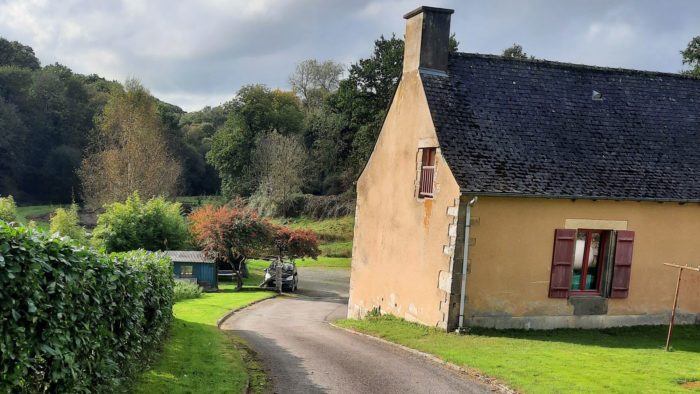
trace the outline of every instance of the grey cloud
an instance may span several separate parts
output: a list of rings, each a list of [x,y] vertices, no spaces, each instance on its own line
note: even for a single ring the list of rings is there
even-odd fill
[[[205,105],[216,105],[231,98],[243,84],[264,83],[272,87],[287,88],[287,78],[298,62],[308,58],[331,59],[348,64],[370,54],[373,42],[380,34],[404,36],[403,14],[418,5],[408,1],[313,1],[309,0],[251,1],[152,1],[128,0],[111,2],[74,0],[63,2],[44,2],[37,0],[0,0],[0,35],[32,46],[44,64],[58,61],[81,73],[96,73],[112,79],[124,80],[128,76],[138,77],[156,95],[188,110],[198,109]],[[456,1],[444,0],[429,4],[455,8],[451,27],[461,42],[460,51],[497,54],[515,42],[522,44],[527,52],[540,58],[580,63],[675,72],[681,68],[679,52],[693,36],[700,34],[700,2],[690,1],[548,1],[540,0]]]

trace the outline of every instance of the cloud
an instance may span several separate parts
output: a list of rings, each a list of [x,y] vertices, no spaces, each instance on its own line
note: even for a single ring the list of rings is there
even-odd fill
[[[381,35],[404,34],[403,14],[415,8],[417,3],[404,0],[387,1],[371,0],[344,1],[278,0],[233,1],[227,0],[204,0],[196,2],[156,0],[87,1],[0,0],[0,29],[4,37],[32,46],[43,64],[59,62],[80,73],[96,73],[110,79],[123,80],[130,76],[138,77],[157,97],[193,111],[207,105],[217,105],[229,99],[245,84],[264,83],[272,87],[288,88],[287,79],[297,63],[307,58],[330,59],[348,64],[371,54],[373,41]],[[693,36],[700,34],[700,1],[621,1],[593,0],[584,2],[569,0],[552,1],[536,0],[524,2],[519,0],[473,1],[439,0],[430,5],[456,9],[452,19],[452,29],[461,43],[460,51],[497,54],[517,41],[527,52],[540,58],[617,67],[626,67],[674,72],[681,68],[679,52]]]

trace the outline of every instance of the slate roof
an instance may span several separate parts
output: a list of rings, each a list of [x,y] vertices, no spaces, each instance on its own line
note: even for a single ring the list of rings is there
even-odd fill
[[[525,196],[534,197],[670,201],[700,201],[700,79],[673,74],[595,67],[536,60],[519,60],[490,55],[455,53],[450,55],[448,77],[426,72],[421,75],[442,153],[464,194]],[[592,100],[593,90],[602,93],[602,100]]]
[[[179,251],[169,250],[164,252],[171,258],[173,262],[198,263],[214,263],[214,260],[206,258],[203,252],[199,251]]]

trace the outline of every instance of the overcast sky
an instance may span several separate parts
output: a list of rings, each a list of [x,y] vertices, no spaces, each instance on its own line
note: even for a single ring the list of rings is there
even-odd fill
[[[422,4],[455,9],[451,28],[460,42],[459,51],[496,54],[517,41],[528,54],[545,59],[595,65],[675,72],[682,68],[680,52],[694,36],[700,35],[700,0],[617,1],[609,0],[548,0],[433,1],[422,3],[414,1],[252,0],[247,1],[217,0],[180,1],[170,0],[133,0],[111,1],[87,0],[0,0],[0,36],[32,46],[43,65],[58,62],[79,73],[96,74],[121,81],[130,76],[136,77],[159,98],[189,111],[217,105],[230,99],[242,85],[261,82],[273,88],[288,89],[287,78],[298,62],[310,58],[329,59],[348,64],[370,55],[375,38],[396,33],[403,38],[405,28],[403,14]]]

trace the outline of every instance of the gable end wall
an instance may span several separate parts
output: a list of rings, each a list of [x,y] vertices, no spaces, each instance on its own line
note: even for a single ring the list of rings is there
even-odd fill
[[[348,312],[349,318],[362,318],[374,308],[386,313],[431,326],[447,328],[453,286],[452,263],[458,235],[459,189],[451,172],[437,149],[434,199],[417,198],[420,173],[421,149],[439,146],[418,71],[404,73],[373,152],[357,184],[357,202]]]

